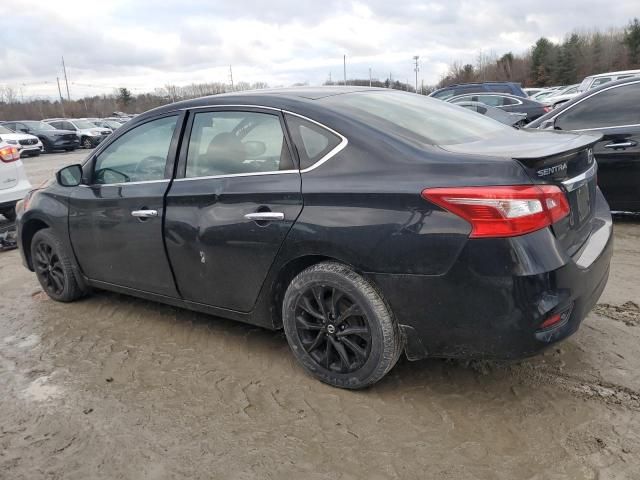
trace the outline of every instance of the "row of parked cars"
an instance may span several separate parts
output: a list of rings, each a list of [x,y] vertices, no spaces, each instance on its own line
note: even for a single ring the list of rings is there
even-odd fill
[[[594,145],[593,152],[598,164],[598,183],[613,211],[640,211],[640,108],[640,70],[599,74],[587,77],[579,84],[563,87],[555,87],[538,91],[521,88],[517,83],[491,82],[450,86],[434,92],[432,96],[488,116],[506,124],[521,128],[592,133],[602,135],[601,140]]]
[[[586,77],[580,84],[542,88],[522,88],[519,84],[511,82],[488,82],[451,85],[433,92],[431,96],[451,103],[455,103],[508,124],[516,126],[523,126],[571,100],[586,91],[593,89],[610,82],[640,76],[640,69],[623,71],[603,73]],[[505,115],[495,110],[497,108],[511,115]]]
[[[40,121],[28,120],[19,120],[0,122],[0,140],[16,146],[22,158],[30,156],[37,156],[44,152],[52,152],[58,150],[72,151],[79,147],[88,148],[94,148],[116,129],[120,127],[130,119],[129,117],[111,117],[102,119],[96,118],[82,118],[78,119],[52,118]]]

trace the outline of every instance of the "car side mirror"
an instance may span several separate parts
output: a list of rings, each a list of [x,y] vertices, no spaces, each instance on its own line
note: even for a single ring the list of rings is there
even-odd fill
[[[548,119],[541,123],[539,128],[542,130],[549,129],[555,129],[555,118],[553,119]]]
[[[66,167],[60,170],[56,174],[56,179],[59,185],[66,187],[72,187],[80,185],[82,181],[82,174],[83,176],[82,166],[79,164],[75,164]]]
[[[245,151],[247,158],[252,159],[258,158],[266,152],[266,146],[264,142],[258,141],[245,141],[244,144]]]

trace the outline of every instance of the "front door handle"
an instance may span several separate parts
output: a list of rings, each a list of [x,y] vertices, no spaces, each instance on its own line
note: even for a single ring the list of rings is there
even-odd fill
[[[157,217],[158,215],[158,211],[156,210],[135,210],[131,212],[132,217],[143,218],[150,218]]]
[[[633,141],[623,141],[625,142],[611,143],[610,143],[604,146],[604,148],[611,148],[615,149],[618,148],[622,148],[633,147],[637,145],[637,142]]]
[[[259,222],[280,221],[284,220],[285,216],[283,212],[275,212],[267,211],[265,212],[257,212],[245,214],[244,216],[246,219]]]

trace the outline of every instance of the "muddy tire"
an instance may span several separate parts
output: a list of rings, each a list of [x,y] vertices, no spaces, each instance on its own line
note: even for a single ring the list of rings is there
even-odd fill
[[[40,284],[49,297],[59,302],[72,302],[85,294],[78,284],[73,271],[72,262],[60,240],[47,228],[38,231],[34,236],[31,243],[31,257],[34,270]]]
[[[321,381],[340,388],[359,389],[375,384],[390,371],[397,361],[402,350],[402,337],[390,310],[381,295],[371,283],[347,266],[336,262],[324,262],[307,268],[295,277],[287,289],[283,303],[283,321],[286,337],[295,356],[307,372]]]

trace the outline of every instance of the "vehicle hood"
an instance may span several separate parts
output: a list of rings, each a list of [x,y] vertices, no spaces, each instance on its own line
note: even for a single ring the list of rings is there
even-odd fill
[[[72,134],[76,135],[76,132],[74,131],[59,129],[55,129],[57,130],[41,130],[37,131],[37,134],[47,136],[60,136],[65,135]]]
[[[2,140],[14,140],[16,141],[33,139],[37,140],[39,139],[35,136],[30,134],[18,133],[13,133],[9,134],[0,134],[0,138],[2,138]]]
[[[579,134],[568,132],[529,130],[515,130],[508,135],[504,135],[467,143],[451,145],[440,145],[441,148],[453,153],[470,154],[503,157],[515,159],[537,159],[552,156],[569,151],[578,150],[594,144],[602,138],[602,134]]]

